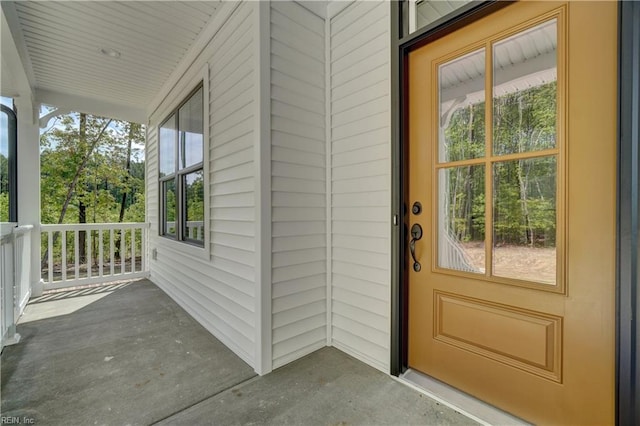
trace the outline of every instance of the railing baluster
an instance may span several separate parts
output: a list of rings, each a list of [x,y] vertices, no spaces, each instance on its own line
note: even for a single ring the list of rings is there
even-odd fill
[[[110,231],[110,275],[113,276],[115,272],[115,260],[114,229],[112,228],[108,231]]]
[[[66,230],[62,230],[64,231],[61,231],[61,240],[62,248],[61,253],[62,257],[61,261],[61,265],[62,281],[66,281],[67,277],[67,268],[66,235]]]
[[[135,255],[136,253],[135,248],[136,232],[136,228],[131,228],[131,272],[135,274]]]
[[[92,252],[91,235],[92,231],[90,229],[86,231],[86,257],[85,262],[87,274],[87,278],[91,278],[92,274]]]
[[[99,259],[99,277],[103,277],[103,254],[104,256],[103,249],[103,233],[101,229],[98,229]]]
[[[120,233],[120,250],[121,274],[125,274],[126,271],[125,266],[126,253],[125,252],[125,230],[121,228]]]
[[[48,252],[45,256],[45,261],[48,265],[48,270],[43,277],[46,282],[45,289],[52,288],[58,289],[66,286],[98,283],[111,281],[122,275],[127,278],[141,277],[145,276],[149,269],[149,253],[148,240],[149,226],[145,223],[115,223],[113,224],[68,224],[42,225],[41,233],[43,242]],[[56,273],[53,266],[57,261],[60,265],[61,271]],[[109,246],[105,248],[105,238],[109,239]],[[93,270],[94,261],[99,270],[97,272]],[[105,271],[105,264],[109,260],[109,268]],[[22,238],[17,244],[24,243]],[[139,255],[140,264],[136,263]],[[195,230],[197,237],[199,229]],[[81,269],[86,267],[86,273]],[[115,262],[120,262],[119,267]],[[128,243],[127,238],[132,239]]]
[[[53,231],[47,231],[48,245],[47,243],[48,257],[48,283],[52,283],[53,281]]]
[[[74,230],[74,268],[75,272],[74,277],[75,280],[79,279],[79,263],[80,259],[79,242],[79,232],[76,228],[76,230]]]
[[[141,260],[142,270],[144,271],[148,271],[149,269],[147,262],[148,257],[147,256],[148,247],[147,238],[147,227],[143,227],[142,229],[141,240]]]

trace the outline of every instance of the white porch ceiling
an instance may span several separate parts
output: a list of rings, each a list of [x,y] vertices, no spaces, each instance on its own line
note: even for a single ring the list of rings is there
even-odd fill
[[[222,6],[221,1],[2,1],[2,7],[38,101],[54,103],[56,99],[64,99],[80,108],[89,108],[93,102],[107,105],[106,110],[120,110],[129,115],[148,109],[178,65]],[[111,57],[102,53],[102,49],[118,51],[120,57]]]

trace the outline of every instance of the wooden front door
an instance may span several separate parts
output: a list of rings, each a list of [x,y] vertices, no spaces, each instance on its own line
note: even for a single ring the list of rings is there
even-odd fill
[[[509,5],[494,13],[410,53],[408,63],[409,192],[408,211],[411,234],[409,266],[409,366],[460,389],[521,418],[540,424],[610,424],[614,422],[615,380],[615,303],[617,4],[613,2],[524,2]]]

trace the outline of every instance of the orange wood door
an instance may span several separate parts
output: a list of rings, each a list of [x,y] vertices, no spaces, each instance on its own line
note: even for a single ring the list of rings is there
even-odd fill
[[[409,259],[409,366],[445,382],[528,421],[543,424],[614,424],[616,162],[617,8],[616,2],[524,2],[512,4],[409,54],[409,226],[414,230],[413,257]]]

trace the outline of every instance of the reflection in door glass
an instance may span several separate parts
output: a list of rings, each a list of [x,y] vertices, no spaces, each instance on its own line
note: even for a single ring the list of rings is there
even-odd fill
[[[485,197],[484,190],[485,180],[484,165],[475,165],[440,169],[438,177],[438,267],[470,272],[485,273]]]
[[[439,66],[438,72],[439,92],[439,133],[438,137],[439,153],[439,162],[455,161],[483,157],[485,153],[485,52],[483,48]]]
[[[556,284],[556,156],[500,162],[494,164],[493,173],[494,188],[493,217],[493,275],[497,276],[552,284]]]
[[[493,117],[494,155],[500,155],[556,148],[557,86],[557,23],[554,19],[495,44],[493,50]]]

